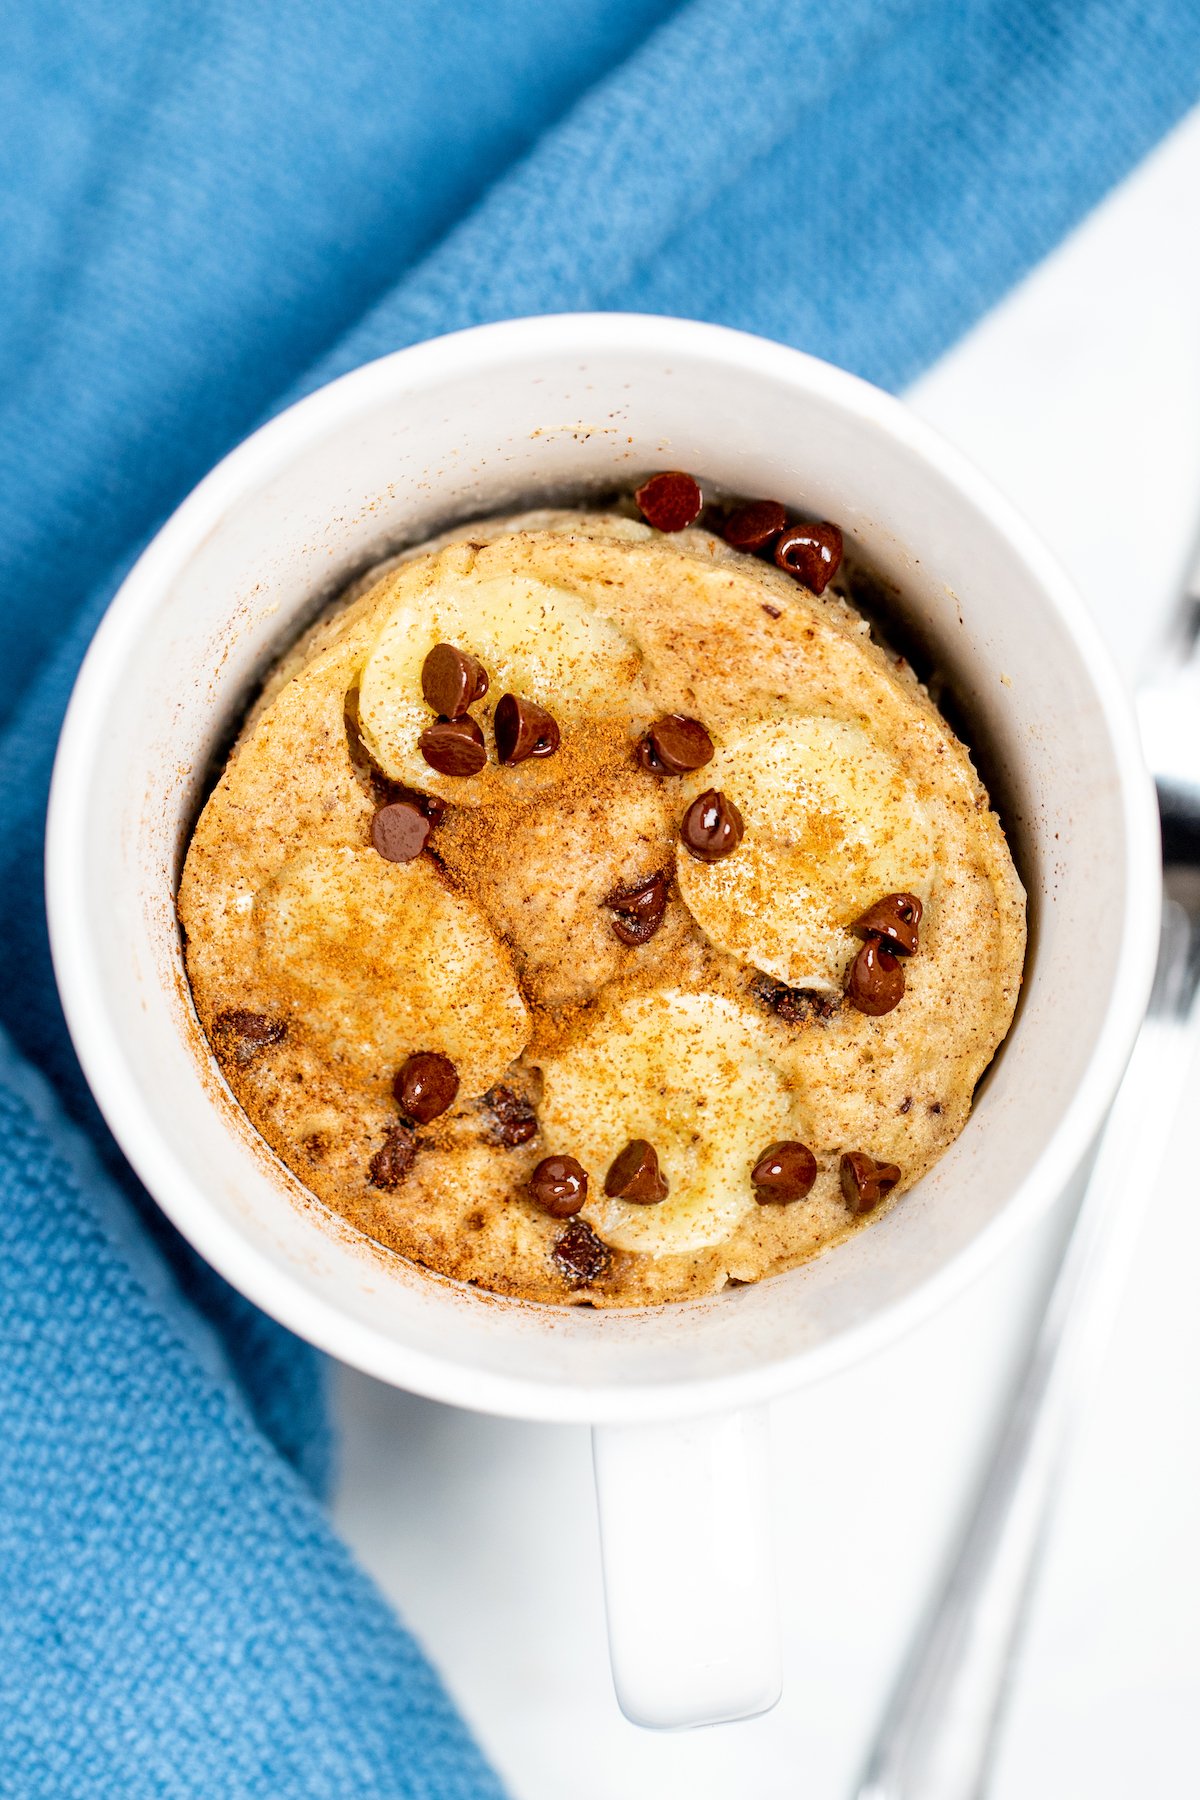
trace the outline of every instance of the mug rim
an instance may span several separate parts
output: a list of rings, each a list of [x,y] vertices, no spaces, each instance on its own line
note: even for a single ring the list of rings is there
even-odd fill
[[[64,1014],[87,1080],[120,1145],[157,1203],[200,1254],[255,1304],[308,1341],[377,1377],[440,1401],[536,1421],[625,1421],[684,1416],[767,1399],[855,1363],[929,1317],[968,1285],[1060,1194],[1100,1129],[1141,1022],[1153,975],[1161,881],[1157,806],[1129,698],[1078,589],[1023,516],[964,455],[895,396],[804,352],[726,327],[656,315],[571,313],[509,320],[465,329],[390,353],[313,391],[263,425],[226,455],[185,498],[146,547],[114,596],[83,661],[65,718],[53,771],[46,839],[46,896],[54,967]],[[174,1160],[168,1142],[128,1067],[88,952],[86,923],[93,902],[78,869],[96,736],[129,654],[163,589],[240,494],[272,478],[300,451],[378,400],[382,389],[426,390],[451,373],[457,379],[547,352],[635,348],[657,354],[688,354],[822,397],[933,467],[1013,545],[1070,635],[1113,748],[1129,862],[1124,920],[1103,1022],[1082,1075],[1040,1157],[992,1220],[912,1290],[817,1346],[730,1375],[627,1387],[532,1379],[458,1364],[397,1341],[304,1289],[206,1202],[203,1183]]]

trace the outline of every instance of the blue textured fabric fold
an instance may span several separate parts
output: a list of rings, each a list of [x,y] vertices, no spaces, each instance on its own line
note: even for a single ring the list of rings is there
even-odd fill
[[[0,1295],[6,1339],[0,1366],[0,1417],[21,1436],[0,1454],[0,1719],[0,1792],[27,1800],[153,1795],[367,1797],[373,1800],[498,1800],[502,1791],[473,1748],[431,1668],[332,1533],[310,1489],[283,1458],[269,1453],[233,1379],[219,1333],[172,1293],[170,1279],[148,1246],[132,1235],[131,1216],[86,1144],[61,1121],[49,1092],[0,1045]]]
[[[426,1663],[336,1543],[314,1496],[327,1480],[328,1448],[319,1359],[248,1306],[190,1253],[137,1186],[94,1110],[67,1042],[50,975],[40,891],[41,837],[52,750],[70,684],[96,620],[138,545],[219,454],[286,400],[368,357],[449,328],[523,312],[618,306],[692,314],[767,332],[895,386],[914,375],[1038,260],[1200,95],[1200,19],[1191,0],[915,0],[578,0],[569,8],[522,0],[469,9],[431,0],[386,9],[351,0],[164,8],[146,0],[13,0],[0,76],[0,571],[8,636],[0,682],[0,876],[7,952],[0,1015],[14,1043],[0,1061],[0,1792],[21,1795],[487,1796],[499,1791]]]

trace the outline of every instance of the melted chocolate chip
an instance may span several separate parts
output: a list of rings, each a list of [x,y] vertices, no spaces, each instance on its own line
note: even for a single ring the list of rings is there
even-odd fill
[[[448,803],[440,796],[421,793],[415,790],[403,789],[396,797],[412,800],[435,827],[441,822],[445,815]]]
[[[788,1203],[804,1198],[810,1191],[816,1178],[817,1162],[811,1150],[799,1141],[784,1140],[774,1142],[760,1155],[751,1172],[751,1181],[759,1203]]]
[[[465,714],[469,706],[487,694],[489,683],[488,675],[477,658],[447,643],[439,643],[432,648],[426,657],[422,669],[422,691],[427,704],[438,714],[449,720],[457,720]]]
[[[610,1250],[582,1218],[573,1218],[555,1242],[552,1255],[561,1272],[575,1285],[589,1284],[599,1278],[609,1267],[611,1260]]]
[[[737,508],[725,519],[721,534],[732,547],[747,552],[757,552],[775,541],[787,527],[788,519],[786,509],[776,501],[767,500],[750,503]]]
[[[906,991],[904,969],[899,959],[875,937],[865,942],[852,963],[848,973],[845,992],[847,1003],[868,1016],[881,1016],[896,1008]]]
[[[719,790],[708,789],[692,802],[685,813],[680,830],[681,842],[692,856],[706,863],[716,862],[731,854],[741,842],[744,832],[744,821],[737,807]]]
[[[239,1009],[231,1009],[219,1013],[213,1021],[213,1034],[217,1049],[241,1066],[246,1066],[262,1051],[282,1041],[288,1030],[284,1021],[251,1011]]]
[[[369,1167],[369,1179],[371,1185],[384,1191],[393,1191],[400,1187],[410,1171],[415,1160],[416,1140],[414,1133],[405,1125],[399,1124],[388,1128],[382,1148],[372,1157]]]
[[[560,746],[561,734],[558,724],[547,710],[531,700],[507,692],[497,704],[493,725],[498,757],[501,764],[510,765],[520,763],[532,757],[544,757],[554,754]]]
[[[383,796],[388,803],[406,803],[414,807],[434,826],[438,825],[444,817],[447,809],[447,802],[438,796],[392,782],[381,776],[380,781],[385,791]]]
[[[482,731],[477,722],[468,716],[455,720],[441,719],[422,733],[418,740],[418,747],[425,761],[436,771],[445,776],[466,778],[478,774],[486,765],[487,755]]]
[[[385,804],[376,811],[371,821],[371,842],[376,851],[387,860],[399,863],[407,863],[419,857],[425,848],[432,831],[432,823],[419,807],[407,801],[398,801]]]
[[[662,922],[666,909],[668,883],[666,874],[659,872],[628,888],[614,890],[602,903],[613,911],[612,929],[616,937],[626,945],[637,946],[645,943],[655,934]]]
[[[679,471],[665,471],[654,475],[635,492],[635,500],[645,519],[653,528],[662,532],[678,532],[693,524],[702,510],[703,498],[700,488],[692,476]]]
[[[459,1088],[459,1077],[453,1061],[440,1052],[420,1052],[409,1056],[394,1077],[393,1092],[403,1114],[409,1119],[421,1124],[428,1123],[448,1110],[456,1098]]]
[[[555,1155],[543,1159],[536,1165],[527,1182],[527,1190],[531,1199],[545,1212],[554,1217],[567,1218],[579,1212],[587,1196],[588,1177],[581,1164],[572,1157]]]
[[[850,1152],[842,1155],[840,1163],[840,1184],[846,1205],[853,1214],[863,1214],[873,1209],[901,1180],[901,1171],[896,1165],[877,1161],[865,1152]]]
[[[902,892],[884,896],[855,919],[849,928],[854,934],[865,939],[873,937],[886,940],[887,946],[894,954],[915,955],[919,949],[918,929],[923,911],[922,904],[916,896]]]
[[[841,564],[843,552],[843,538],[840,529],[830,522],[792,526],[776,542],[774,553],[776,563],[815,594],[820,595]]]
[[[759,971],[750,982],[750,992],[786,1024],[803,1024],[814,1018],[824,1021],[833,1016],[842,1004],[840,998],[828,996],[815,991],[790,987]]]
[[[645,1205],[656,1204],[664,1200],[669,1192],[669,1182],[660,1170],[656,1151],[647,1140],[635,1139],[629,1142],[613,1161],[607,1173],[604,1186],[606,1195]]]
[[[714,754],[713,742],[706,728],[697,720],[682,715],[670,714],[659,719],[649,728],[638,745],[637,757],[641,767],[654,774],[678,776],[698,769],[711,761]]]
[[[525,1143],[536,1135],[538,1124],[536,1113],[529,1100],[505,1085],[497,1084],[483,1096],[482,1105],[490,1117],[485,1127],[485,1134],[490,1142],[505,1148],[513,1148]]]

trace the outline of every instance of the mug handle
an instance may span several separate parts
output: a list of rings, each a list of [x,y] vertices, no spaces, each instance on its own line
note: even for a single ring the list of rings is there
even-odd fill
[[[743,1719],[768,1711],[781,1692],[781,1656],[768,1484],[769,1436],[767,1408],[763,1407],[676,1422],[594,1427],[593,1450],[611,1663],[619,1708],[634,1724],[657,1729],[676,1729]]]

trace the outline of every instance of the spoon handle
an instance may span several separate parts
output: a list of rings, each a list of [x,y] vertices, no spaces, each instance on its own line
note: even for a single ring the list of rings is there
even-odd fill
[[[1195,1006],[1199,936],[1181,907],[1169,900],[1164,910],[1157,975],[1150,1008],[1102,1136],[1066,1252],[959,1546],[904,1665],[856,1792],[857,1800],[974,1800],[983,1792],[1017,1643],[1071,1428],[1101,1366],[1135,1241],[1157,1183],[1190,1059],[1191,1033],[1200,1022]]]

